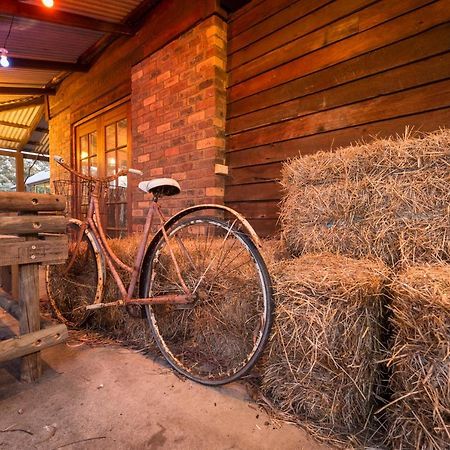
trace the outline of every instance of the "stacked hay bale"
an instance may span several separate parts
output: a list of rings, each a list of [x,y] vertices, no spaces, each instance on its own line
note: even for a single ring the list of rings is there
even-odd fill
[[[351,435],[357,438],[369,421],[374,407],[378,383],[377,361],[381,358],[380,333],[380,321],[382,313],[382,297],[387,271],[382,263],[368,260],[357,260],[330,254],[317,254],[276,262],[271,267],[277,304],[274,328],[267,351],[262,380],[262,390],[281,410],[295,420],[306,423],[321,436],[329,439],[341,435]]]
[[[392,346],[384,356],[389,359],[392,372],[389,386],[393,392],[392,405],[387,407],[390,444],[395,448],[448,448],[450,440],[449,421],[449,389],[450,321],[448,296],[450,244],[450,130],[442,130],[419,137],[406,133],[402,138],[379,140],[342,149],[334,153],[320,153],[291,161],[284,167],[282,184],[285,192],[281,210],[282,232],[291,257],[326,251],[355,258],[373,257],[384,261],[394,274],[406,269],[392,285]],[[309,283],[311,295],[304,297],[302,279],[311,280],[304,273],[294,284],[275,270],[274,274],[278,305],[277,320],[272,353],[276,358],[269,361],[266,374],[269,378],[267,392],[278,405],[294,414],[309,418],[329,432],[354,432],[362,423],[354,422],[355,428],[342,429],[332,413],[340,408],[331,402],[322,412],[307,407],[327,397],[326,383],[306,386],[305,392],[301,391],[310,374],[320,383],[322,374],[315,374],[316,360],[307,360],[305,349],[310,352],[311,338],[328,311],[343,311],[352,319],[350,303],[341,302],[341,310],[333,303],[327,304],[320,301],[324,296],[317,280]],[[306,297],[314,298],[316,316],[304,331],[303,344],[287,338],[296,334],[292,331],[283,335],[288,344],[283,343],[279,326],[292,320],[302,323],[307,315],[285,310],[287,306],[296,305],[293,293],[299,293],[297,303],[306,307],[311,303]],[[331,323],[320,335],[325,343],[314,356],[330,354],[332,339],[328,339],[329,328],[340,329],[338,324]],[[376,340],[382,332],[385,319],[379,314],[368,331]],[[284,364],[292,379],[285,379],[276,389],[275,380],[276,368]],[[294,277],[301,267],[295,259],[285,263],[282,272]],[[359,372],[360,378],[376,380],[382,366],[371,365],[371,371]],[[355,366],[344,357],[340,352],[340,377]],[[317,397],[304,404],[298,403],[297,399],[315,391]],[[355,358],[361,348],[357,335],[351,335]],[[340,287],[332,287],[328,298],[340,297]],[[354,397],[348,397],[356,411],[362,411]],[[290,361],[294,353],[298,364],[292,365]],[[366,353],[376,359],[376,350]],[[329,263],[326,271],[334,272]],[[328,362],[322,365],[326,368],[332,367]],[[422,266],[433,262],[435,266]]]
[[[436,264],[425,266],[412,266],[393,280],[392,289],[394,294],[392,305],[394,334],[389,364],[393,367],[390,385],[393,392],[392,402],[387,410],[389,414],[389,437],[394,449],[443,449],[450,448],[450,265]]]
[[[312,156],[295,159],[284,167],[282,182],[285,194],[281,209],[281,222],[286,241],[292,254],[328,251],[358,258],[367,256],[378,257],[391,266],[401,263],[432,261],[438,259],[450,259],[450,130],[441,130],[422,137],[414,137],[407,133],[402,138],[379,140],[342,149],[334,153],[318,153]]]

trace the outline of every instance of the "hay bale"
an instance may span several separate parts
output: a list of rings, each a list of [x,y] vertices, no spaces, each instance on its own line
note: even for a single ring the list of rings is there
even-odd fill
[[[450,171],[450,130],[442,130],[422,136],[406,133],[402,138],[375,140],[371,143],[363,143],[327,153],[323,152],[290,161],[284,166],[282,180],[285,194],[281,206],[281,220],[283,232],[290,252],[294,255],[327,251],[354,257],[378,257],[391,266],[407,262],[424,262],[444,259],[450,261]]]
[[[262,380],[262,391],[279,408],[297,421],[308,420],[322,436],[358,434],[365,429],[370,419],[375,402],[378,380],[377,362],[380,358],[381,348],[379,337],[381,332],[382,296],[387,271],[383,264],[367,260],[357,260],[329,254],[304,256],[276,263],[271,266],[276,302],[276,314],[273,332],[266,354]]]
[[[393,342],[390,352],[389,364],[392,368],[390,386],[393,392],[392,402],[388,408],[390,426],[389,437],[392,447],[400,449],[446,449],[450,447],[450,265],[413,266],[397,277],[392,284],[393,297],[392,308]]]

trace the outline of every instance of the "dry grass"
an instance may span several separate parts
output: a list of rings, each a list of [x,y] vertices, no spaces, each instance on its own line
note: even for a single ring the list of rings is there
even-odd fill
[[[359,261],[329,254],[307,256],[275,263],[271,266],[276,299],[276,315],[273,333],[266,353],[262,383],[262,391],[278,408],[297,422],[305,422],[323,438],[334,439],[338,436],[353,436],[356,442],[369,426],[375,402],[375,393],[378,388],[378,370],[377,363],[381,354],[380,336],[381,332],[382,297],[387,271],[381,263],[365,260]]]
[[[427,449],[442,450],[450,448],[450,265],[427,265],[411,267],[397,277],[392,284],[394,296],[392,304],[393,341],[388,364],[392,367],[390,386],[394,394],[390,405],[387,409],[390,427],[389,438],[393,447],[397,449]]]
[[[450,258],[450,130],[442,130],[425,136],[413,135],[406,131],[404,136],[393,139],[377,140],[344,148],[332,153],[320,152],[314,155],[295,159],[286,164],[283,170],[282,182],[285,194],[281,208],[281,218],[284,235],[290,251],[294,255],[326,251],[356,257],[378,257],[393,267],[401,263],[428,262]]]
[[[159,354],[147,321],[148,320],[130,315],[124,307],[115,307],[95,311],[89,320],[88,327],[95,330],[99,330],[106,333],[117,341],[135,348],[144,349],[150,353]],[[141,238],[141,234],[134,234],[121,239],[110,239],[108,242],[114,253],[126,264],[132,267],[139,243]],[[103,302],[108,302],[118,300],[121,296],[110,271],[108,269],[104,292]],[[130,274],[123,270],[118,270],[126,286],[130,279]]]

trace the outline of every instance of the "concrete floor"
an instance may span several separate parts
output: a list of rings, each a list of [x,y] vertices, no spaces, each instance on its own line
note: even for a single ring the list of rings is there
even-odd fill
[[[68,343],[43,351],[45,364],[43,377],[35,384],[25,384],[17,381],[19,360],[0,365],[0,449],[218,449],[284,449],[324,450],[330,448],[316,443],[302,430],[288,424],[275,425],[263,411],[250,401],[243,385],[238,383],[219,388],[210,388],[180,379],[160,361],[155,361],[136,352],[117,346],[103,346],[91,347],[73,340]]]

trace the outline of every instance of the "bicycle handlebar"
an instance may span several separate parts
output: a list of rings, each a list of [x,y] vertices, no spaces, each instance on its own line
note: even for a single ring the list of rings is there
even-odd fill
[[[119,170],[116,174],[106,177],[102,178],[85,175],[75,170],[66,164],[64,158],[56,154],[53,158],[56,162],[71,173],[80,178],[89,181],[97,181],[108,182],[113,181],[117,179],[121,176],[125,176],[129,173],[131,173],[142,176],[143,172],[140,170],[131,168]]]

